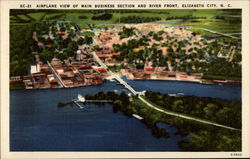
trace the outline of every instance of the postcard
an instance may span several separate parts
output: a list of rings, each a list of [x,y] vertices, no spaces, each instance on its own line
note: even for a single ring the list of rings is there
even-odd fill
[[[250,142],[249,72],[249,1],[177,1],[173,2],[163,1],[32,1],[6,1],[1,1],[1,158],[7,159],[20,158],[171,158],[205,158],[243,158],[250,157]]]

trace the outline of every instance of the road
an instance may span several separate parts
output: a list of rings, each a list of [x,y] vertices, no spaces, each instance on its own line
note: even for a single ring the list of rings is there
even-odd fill
[[[215,126],[232,130],[236,130],[240,131],[242,130],[231,127],[223,125],[208,121],[196,118],[181,114],[173,112],[170,112],[159,108],[153,105],[147,101],[140,95],[129,85],[123,80],[121,79],[119,75],[116,74],[111,71],[108,72],[119,82],[123,85],[130,91],[135,95],[138,95],[138,98],[144,103],[151,108],[158,111],[168,115],[179,117],[185,119],[191,120],[202,123]],[[94,60],[100,65],[106,69],[108,69],[108,68],[99,58],[93,51],[92,53]]]
[[[205,120],[199,119],[192,117],[176,113],[167,111],[159,108],[153,105],[146,101],[143,97],[139,95],[139,99],[150,107],[165,114],[178,117],[185,119],[191,120],[202,123],[210,125],[214,125],[215,126],[224,128],[232,130],[236,130],[240,131],[242,130],[238,129],[231,127],[219,124],[212,122],[207,121]]]
[[[125,87],[131,92],[135,95],[139,94],[138,93],[138,92],[135,91],[131,86],[126,83],[128,82],[126,82],[118,75],[109,70],[110,75],[113,77],[120,83]],[[103,68],[108,69],[108,68],[100,59],[93,51],[92,53],[93,57],[96,62],[103,67]]]
[[[236,39],[241,39],[239,38],[231,35],[236,34],[236,33],[229,34],[231,33],[227,34],[215,31],[209,29],[203,28],[196,28],[192,27],[192,29],[199,29],[209,32],[216,34],[218,34],[224,36],[230,37]]]
[[[48,65],[50,68],[52,72],[55,76],[57,79],[58,84],[62,87],[67,88],[69,87],[65,85],[61,79],[61,78],[56,72],[53,67],[54,66],[50,66],[52,65],[47,61]]]

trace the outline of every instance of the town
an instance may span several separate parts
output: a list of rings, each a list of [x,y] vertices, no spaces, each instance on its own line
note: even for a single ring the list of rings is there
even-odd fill
[[[240,48],[230,43],[219,42],[213,39],[209,40],[205,39],[200,35],[185,28],[187,27],[172,27],[161,24],[144,23],[140,24],[127,24],[105,25],[98,27],[89,27],[89,29],[82,29],[76,24],[74,24],[69,21],[58,21],[54,24],[42,24],[43,31],[38,29],[32,33],[33,46],[34,50],[31,54],[35,60],[35,64],[30,66],[30,75],[22,76],[14,76],[10,77],[10,83],[23,82],[26,89],[61,88],[75,87],[102,84],[105,80],[112,78],[110,71],[115,72],[132,80],[139,79],[162,80],[175,80],[204,83],[219,82],[239,82],[239,80],[206,78],[203,72],[211,68],[206,66],[212,58],[218,57],[228,64],[238,65],[240,61],[236,59],[240,54]],[[93,59],[93,54],[103,61],[107,68],[101,66]]]

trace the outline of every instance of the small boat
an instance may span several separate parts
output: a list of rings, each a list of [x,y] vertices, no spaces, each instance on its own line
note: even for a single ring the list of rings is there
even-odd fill
[[[176,94],[167,94],[170,96],[176,96]]]
[[[136,114],[132,114],[132,116],[140,120],[141,120],[143,119],[144,118]]]
[[[184,93],[177,93],[177,95],[184,95]]]
[[[85,99],[82,95],[78,94],[78,101],[81,102],[85,102]]]

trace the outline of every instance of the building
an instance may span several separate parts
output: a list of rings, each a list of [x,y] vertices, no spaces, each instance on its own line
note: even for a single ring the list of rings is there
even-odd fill
[[[31,72],[31,74],[40,72],[41,68],[40,70],[40,65],[38,64],[34,65],[31,65],[30,74]]]

